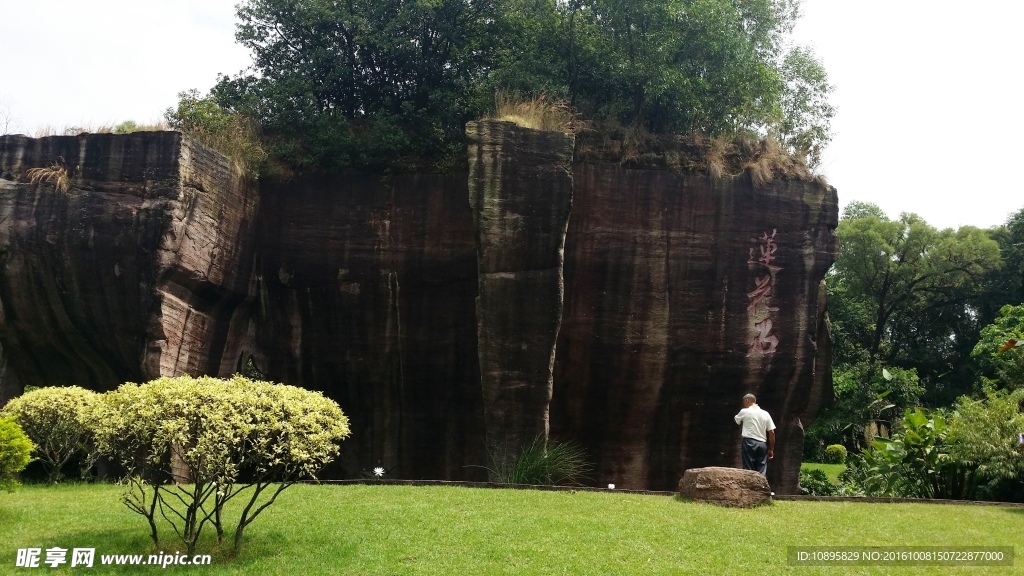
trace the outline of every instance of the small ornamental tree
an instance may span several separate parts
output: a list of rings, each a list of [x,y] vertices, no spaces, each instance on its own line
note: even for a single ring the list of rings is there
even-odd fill
[[[96,433],[98,450],[123,465],[128,472],[124,504],[148,519],[153,542],[159,544],[156,520],[157,512],[169,522],[191,555],[205,525],[213,524],[219,541],[223,540],[225,503],[237,498],[245,500],[234,534],[234,547],[239,548],[245,528],[288,487],[301,478],[314,478],[317,471],[338,456],[340,441],[350,434],[348,420],[336,403],[317,392],[266,382],[254,382],[238,375],[230,379],[180,377],[162,378],[143,385],[128,383],[105,395],[98,407]]]
[[[47,483],[54,484],[60,479],[63,467],[75,457],[84,457],[88,463],[92,461],[92,436],[90,419],[93,406],[99,397],[97,393],[75,386],[63,387],[46,387],[35,389],[11,400],[0,412],[0,416],[11,418],[19,425],[35,446],[35,455],[43,464],[47,474]],[[83,468],[83,473],[91,466],[87,463]]]
[[[26,467],[31,459],[30,455],[33,449],[33,444],[14,420],[0,418],[0,491],[12,492],[19,484],[16,478],[18,473]]]

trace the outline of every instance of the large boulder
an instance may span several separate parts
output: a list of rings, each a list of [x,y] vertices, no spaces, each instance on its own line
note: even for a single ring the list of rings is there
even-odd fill
[[[679,484],[679,491],[682,498],[698,501],[704,501],[727,507],[752,507],[771,502],[771,489],[765,477],[754,471],[722,467],[706,467],[686,470]]]

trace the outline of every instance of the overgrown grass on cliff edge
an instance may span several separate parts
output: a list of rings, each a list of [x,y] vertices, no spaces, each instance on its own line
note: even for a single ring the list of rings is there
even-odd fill
[[[42,567],[47,574],[89,573],[232,574],[439,574],[523,575],[538,574],[735,574],[739,573],[862,574],[920,573],[1002,574],[1015,570],[1007,566],[978,568],[853,566],[792,568],[786,565],[787,545],[970,546],[1015,545],[1024,531],[1024,510],[1017,508],[916,504],[785,502],[750,510],[727,509],[665,497],[605,492],[544,492],[443,487],[298,485],[290,489],[249,530],[240,556],[233,559],[207,539],[198,551],[214,553],[211,567],[99,567],[89,570]],[[14,494],[0,494],[0,525],[5,526],[0,552],[0,573],[23,573],[14,564],[18,547],[97,547],[97,554],[149,554],[152,550],[144,520],[117,503],[120,487],[107,485],[65,485],[53,487],[26,486]],[[175,550],[169,531],[165,536],[171,552]]]

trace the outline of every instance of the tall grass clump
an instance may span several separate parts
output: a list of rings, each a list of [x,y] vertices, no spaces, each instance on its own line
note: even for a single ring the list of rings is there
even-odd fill
[[[495,112],[494,119],[502,121],[510,121],[521,127],[547,131],[576,132],[582,125],[576,118],[572,110],[565,101],[550,99],[543,93],[536,95],[529,99],[525,99],[517,92],[497,91],[495,95]]]
[[[169,125],[165,122],[158,122],[150,124],[141,124],[131,120],[127,120],[112,127],[110,131],[115,134],[128,134],[138,132],[163,131],[169,129]]]
[[[70,177],[66,168],[62,157],[59,161],[55,162],[50,167],[43,167],[31,168],[26,172],[32,184],[37,185],[41,183],[47,183],[52,184],[57,192],[66,193],[70,190]]]
[[[487,469],[498,482],[510,484],[543,485],[577,485],[588,479],[587,475],[592,469],[584,450],[574,443],[547,441],[543,435],[538,435],[524,447],[511,464],[505,465],[500,464],[501,459],[491,458],[495,463],[494,467]]]

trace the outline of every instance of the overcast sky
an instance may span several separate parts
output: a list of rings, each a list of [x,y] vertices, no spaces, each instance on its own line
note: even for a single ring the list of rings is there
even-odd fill
[[[839,110],[833,124],[835,136],[820,169],[839,191],[841,206],[854,199],[879,204],[892,218],[904,211],[916,212],[935,227],[990,226],[1003,223],[1008,215],[1024,207],[1024,195],[1014,170],[1018,167],[1024,123],[1020,108],[1019,26],[1024,19],[1024,2],[993,0],[954,3],[931,0],[803,0],[803,16],[795,32],[798,42],[813,46],[836,86],[833,101]],[[177,93],[194,87],[204,91],[214,84],[217,73],[236,73],[250,63],[248,52],[234,43],[234,0],[0,0],[0,55],[0,133],[8,110],[9,132],[33,133],[42,128],[114,124],[128,119],[140,122],[160,120],[163,110],[175,104]]]

